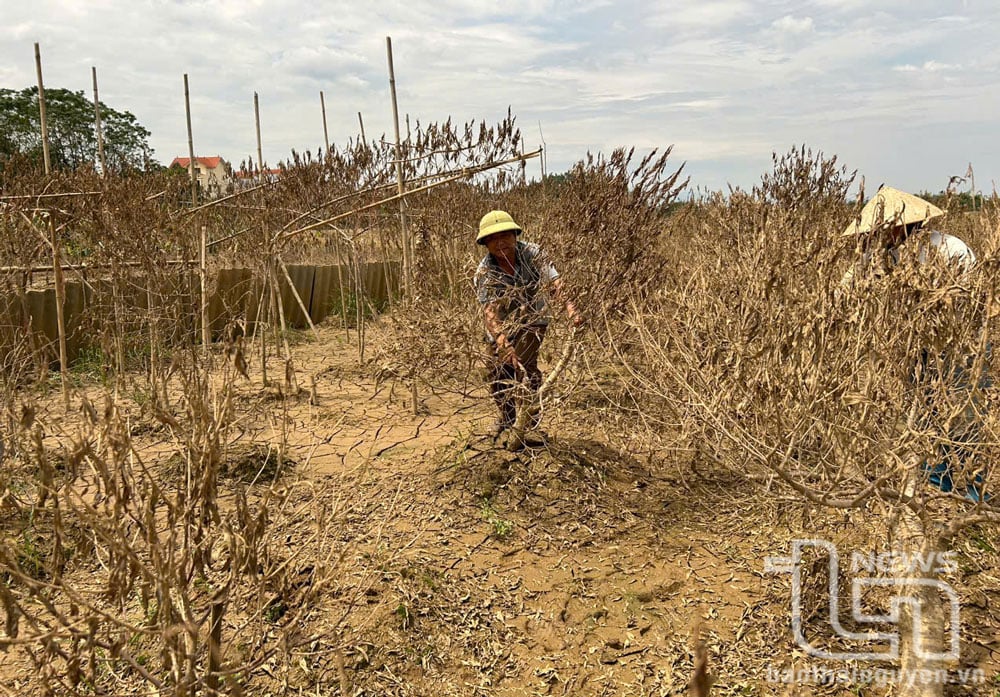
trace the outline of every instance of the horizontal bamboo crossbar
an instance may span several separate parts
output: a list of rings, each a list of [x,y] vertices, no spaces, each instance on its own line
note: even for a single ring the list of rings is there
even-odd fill
[[[63,264],[59,267],[64,270],[74,270],[105,269],[117,267],[139,267],[143,266],[143,262],[121,262],[117,265],[107,264]],[[20,272],[37,273],[54,272],[54,266],[32,266],[28,267],[20,266],[5,266],[0,268],[0,273],[16,273]],[[170,265],[194,265],[198,264],[198,260],[166,260],[156,263]]]
[[[46,198],[76,197],[81,196],[99,196],[105,192],[99,191],[90,191],[88,192],[74,192],[52,193],[17,195],[12,195],[0,196],[0,201],[21,200],[32,200]]]

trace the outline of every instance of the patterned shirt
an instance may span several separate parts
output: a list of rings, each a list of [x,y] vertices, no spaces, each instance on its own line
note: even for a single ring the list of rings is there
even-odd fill
[[[559,274],[541,251],[537,244],[517,241],[515,251],[514,275],[506,273],[491,254],[487,254],[480,263],[475,273],[474,280],[479,305],[494,304],[498,319],[512,330],[529,326],[546,326],[549,322],[546,310],[547,306],[543,286],[558,278]],[[487,332],[487,339],[492,342],[494,338]]]

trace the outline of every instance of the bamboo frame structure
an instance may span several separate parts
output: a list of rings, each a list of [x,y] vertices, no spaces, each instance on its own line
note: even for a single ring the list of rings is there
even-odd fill
[[[543,151],[539,148],[538,150],[516,157],[458,170],[458,174],[436,182],[417,188],[408,190],[401,195],[397,194],[306,226],[292,230],[279,233],[278,239],[286,240],[305,232],[323,227],[361,212],[367,211],[403,198],[421,193],[505,165],[540,156]]]

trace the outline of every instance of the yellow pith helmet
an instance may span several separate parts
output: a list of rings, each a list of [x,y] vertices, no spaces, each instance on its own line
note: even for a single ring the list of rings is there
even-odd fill
[[[927,222],[945,215],[945,211],[925,200],[913,195],[884,185],[869,202],[865,205],[857,219],[851,222],[843,232],[843,236],[868,233],[877,228],[901,226],[921,222]]]
[[[500,210],[494,210],[483,216],[480,222],[479,228],[479,232],[476,238],[477,244],[484,244],[486,238],[494,234],[507,231],[513,231],[517,235],[521,234],[522,230],[518,224],[514,221],[511,215],[504,211]]]

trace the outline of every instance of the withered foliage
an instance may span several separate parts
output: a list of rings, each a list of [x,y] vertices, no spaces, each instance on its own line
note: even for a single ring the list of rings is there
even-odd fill
[[[564,342],[581,341],[584,362],[566,371],[600,386],[600,409],[618,431],[653,443],[682,442],[703,459],[753,479],[769,479],[815,505],[864,510],[887,520],[907,510],[932,540],[944,540],[972,522],[997,519],[995,504],[963,498],[967,483],[988,494],[996,484],[997,427],[989,347],[996,337],[1000,208],[995,200],[975,216],[950,215],[943,225],[971,243],[980,261],[969,275],[940,264],[903,263],[886,274],[862,268],[851,285],[840,281],[864,250],[864,240],[839,235],[859,207],[849,197],[853,176],[834,161],[802,148],[778,158],[757,187],[680,204],[686,181],[667,150],[638,157],[628,148],[586,157],[563,176],[529,181],[522,162],[492,168],[523,153],[522,138],[510,116],[497,125],[417,124],[404,147],[402,169],[410,190],[481,169],[477,174],[405,198],[405,237],[396,192],[395,146],[383,139],[355,141],[326,153],[293,154],[279,178],[255,181],[256,164],[241,167],[252,187],[222,200],[191,202],[187,179],[174,173],[105,179],[83,172],[43,176],[8,166],[0,176],[0,262],[5,302],[0,345],[4,429],[0,469],[0,596],[6,621],[0,649],[26,651],[49,693],[149,691],[177,695],[251,690],[254,672],[276,654],[323,639],[337,646],[343,615],[315,635],[304,629],[311,604],[343,571],[346,530],[321,497],[303,494],[286,480],[284,423],[264,450],[231,448],[239,438],[233,384],[256,361],[278,400],[299,394],[278,296],[285,263],[326,261],[343,265],[336,303],[365,360],[364,326],[374,310],[359,280],[367,261],[403,262],[412,239],[411,293],[394,292],[385,321],[388,337],[368,359],[380,378],[415,383],[414,396],[451,389],[482,396],[483,318],[473,296],[472,274],[485,249],[474,244],[477,221],[487,210],[507,209],[555,263],[590,330],[569,334],[555,302],[548,354],[571,356]],[[38,398],[54,356],[25,325],[26,291],[50,281],[27,267],[51,265],[53,228],[61,251],[68,279],[91,285],[96,302],[83,325],[106,386],[100,400],[71,395],[83,417],[52,423],[38,416]],[[202,227],[210,240],[209,268],[243,266],[253,271],[256,314],[223,332],[232,366],[197,346],[201,306],[196,264]],[[951,495],[927,485],[920,463],[948,463],[957,488]],[[164,435],[170,458],[134,447],[135,421]],[[232,462],[240,457],[269,471],[258,477]],[[306,565],[299,555],[312,544],[323,556]]]
[[[874,239],[840,234],[857,210],[847,195],[853,176],[830,160],[802,148],[775,160],[775,168],[752,191],[735,191],[694,204],[684,219],[684,238],[675,236],[673,273],[648,303],[637,300],[632,320],[639,350],[624,355],[637,392],[646,396],[644,419],[679,429],[702,457],[738,471],[774,476],[815,505],[868,510],[886,520],[903,510],[921,518],[924,533],[937,544],[970,523],[995,516],[995,505],[966,498],[968,484],[983,495],[996,487],[997,415],[987,407],[993,399],[991,345],[997,338],[997,223],[995,206],[974,219],[977,262],[970,272],[930,250],[925,264],[917,258],[925,231],[910,240],[898,266],[888,266]],[[927,484],[929,468],[948,466],[955,488],[947,493]],[[873,250],[870,263],[861,263],[866,249]],[[857,265],[852,282],[844,274]],[[953,219],[941,222],[950,231]]]

